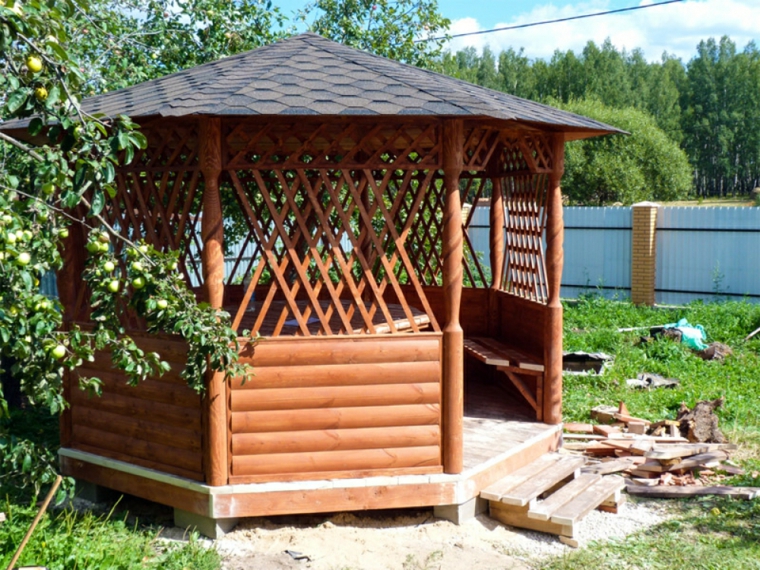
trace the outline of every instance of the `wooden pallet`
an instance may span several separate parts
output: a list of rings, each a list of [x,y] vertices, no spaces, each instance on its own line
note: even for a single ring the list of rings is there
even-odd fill
[[[625,485],[624,479],[617,475],[604,476],[598,473],[580,473],[586,458],[549,453],[544,455],[532,463],[498,481],[481,492],[481,497],[489,500],[490,516],[508,525],[558,535],[563,543],[576,547],[578,543],[574,536],[577,524],[585,515],[595,508],[615,513],[623,501],[621,491]]]

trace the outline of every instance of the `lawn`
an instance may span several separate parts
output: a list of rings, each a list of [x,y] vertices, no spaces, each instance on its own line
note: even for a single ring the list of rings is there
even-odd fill
[[[746,470],[748,475],[735,479],[735,484],[760,486],[760,417],[757,396],[760,391],[760,337],[744,342],[748,333],[760,326],[760,306],[742,302],[704,304],[695,303],[682,308],[659,309],[639,307],[590,295],[565,306],[565,350],[603,351],[615,356],[614,365],[601,377],[566,376],[564,387],[564,416],[566,421],[590,421],[589,410],[600,403],[614,405],[624,400],[632,414],[652,420],[673,419],[682,401],[691,407],[699,400],[726,397],[725,407],[718,410],[722,428],[730,441],[742,445],[735,457]],[[706,498],[699,500],[669,501],[677,515],[673,520],[621,541],[596,544],[554,560],[542,567],[558,569],[601,567],[608,569],[760,568],[760,501],[734,501],[726,499]],[[718,341],[730,346],[734,353],[723,362],[704,361],[689,349],[666,338],[645,342],[641,338],[648,330],[618,333],[619,328],[644,327],[675,322],[684,317],[691,323],[704,325],[709,341]],[[624,381],[640,372],[651,372],[680,379],[679,388],[644,391],[629,388]]]

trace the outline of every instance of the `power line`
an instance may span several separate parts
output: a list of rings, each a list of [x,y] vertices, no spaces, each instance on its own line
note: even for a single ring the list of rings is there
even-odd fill
[[[502,31],[512,30],[564,22],[588,18],[619,13],[656,7],[664,5],[682,2],[684,0],[667,0],[661,2],[640,6],[630,7],[606,11],[550,20],[490,29],[439,37],[422,39],[416,41],[416,43],[449,39],[490,33]]]

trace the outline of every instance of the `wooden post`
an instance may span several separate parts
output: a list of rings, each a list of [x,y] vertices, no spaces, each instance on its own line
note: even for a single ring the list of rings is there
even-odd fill
[[[489,306],[488,325],[489,335],[495,338],[501,334],[501,324],[498,298],[496,292],[501,290],[504,267],[504,252],[505,248],[504,233],[505,221],[503,195],[502,189],[503,179],[498,172],[500,164],[496,159],[501,157],[501,148],[492,159],[493,166],[489,170],[489,175],[492,185],[492,192],[490,204],[489,226],[490,236],[489,244],[490,254],[490,264],[492,275],[489,294]]]
[[[201,232],[203,241],[202,264],[204,283],[203,283],[206,299],[213,308],[223,307],[224,284],[223,221],[219,188],[219,177],[221,173],[221,124],[219,118],[201,118],[199,125],[199,137],[201,170],[204,178],[204,188]],[[226,485],[228,477],[227,405],[226,387],[223,372],[213,372],[209,371],[206,380],[206,392],[204,400],[204,471],[206,483],[212,486]]]
[[[560,299],[560,292],[563,263],[563,238],[562,197],[560,183],[564,168],[564,135],[558,134],[552,138],[553,168],[549,178],[547,202],[546,249],[546,263],[548,294],[547,312],[544,335],[544,359],[545,371],[543,393],[543,421],[549,424],[559,424],[562,420],[562,322],[563,314]]]
[[[85,285],[82,277],[85,267],[85,245],[86,241],[82,225],[76,221],[69,229],[69,235],[63,242],[61,254],[63,261],[63,265],[57,273],[57,282],[58,296],[63,308],[63,330],[70,330],[71,322],[76,320],[76,308],[78,292]],[[72,442],[72,426],[71,407],[66,407],[61,413],[59,421],[60,443],[63,448],[70,447]],[[70,405],[72,373],[66,369],[62,382],[62,391],[65,401]]]
[[[463,121],[451,120],[443,123],[442,136],[445,199],[443,221],[443,284],[445,303],[445,325],[443,331],[443,464],[445,473],[460,473],[463,469],[464,361],[463,330],[460,324],[460,311],[463,281],[463,238],[461,204],[459,181],[463,165]]]

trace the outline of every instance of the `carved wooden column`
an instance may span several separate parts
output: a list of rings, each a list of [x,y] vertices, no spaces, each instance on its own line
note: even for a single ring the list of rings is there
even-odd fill
[[[463,281],[463,232],[459,180],[463,165],[463,124],[461,120],[451,120],[444,123],[442,131],[443,167],[444,173],[445,199],[443,219],[443,284],[445,303],[445,325],[443,331],[443,464],[445,473],[460,473],[463,469],[463,458],[464,364],[463,332],[460,322],[460,312]]]
[[[504,229],[505,225],[504,206],[502,187],[504,181],[499,172],[501,149],[497,149],[492,158],[488,174],[492,184],[492,192],[490,206],[489,226],[490,264],[492,276],[489,294],[489,310],[488,327],[491,338],[500,336],[501,327],[497,291],[501,290],[504,267],[504,256],[505,246]]]
[[[549,424],[559,424],[562,420],[562,325],[563,312],[560,300],[560,292],[563,263],[563,221],[561,188],[560,184],[564,169],[564,139],[562,134],[553,135],[552,142],[553,167],[549,179],[547,202],[546,243],[546,263],[548,294],[547,317],[545,322],[544,355],[545,372],[543,396],[543,421]]]
[[[205,298],[213,308],[221,308],[223,304],[224,286],[223,220],[219,187],[219,179],[221,172],[221,123],[219,118],[201,118],[199,125],[200,165],[204,181],[204,187],[201,234],[203,242],[202,263]],[[228,460],[226,387],[223,372],[207,372],[206,391],[204,402],[204,472],[207,485],[217,486],[226,484],[228,479]]]

